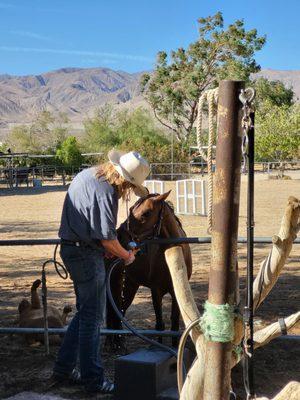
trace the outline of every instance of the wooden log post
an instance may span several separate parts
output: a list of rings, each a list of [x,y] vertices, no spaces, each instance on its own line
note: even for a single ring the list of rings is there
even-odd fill
[[[208,302],[214,305],[236,304],[237,298],[237,245],[240,191],[241,157],[242,130],[241,125],[241,104],[239,100],[240,91],[244,86],[243,82],[233,81],[221,81],[219,88],[218,113],[218,133],[216,159],[216,168],[214,186],[213,222],[212,233],[212,253],[209,280],[209,287]],[[223,343],[214,341],[207,341],[206,346],[204,387],[204,400],[228,400],[231,382],[231,372],[232,342]]]

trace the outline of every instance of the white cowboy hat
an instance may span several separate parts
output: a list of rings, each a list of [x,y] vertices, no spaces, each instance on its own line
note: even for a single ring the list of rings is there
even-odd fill
[[[137,196],[142,197],[149,193],[147,188],[142,185],[145,180],[150,172],[150,168],[148,163],[138,152],[132,151],[127,153],[113,149],[114,150],[109,151],[108,156],[109,161],[113,164],[115,168],[124,179],[134,185],[133,191]]]

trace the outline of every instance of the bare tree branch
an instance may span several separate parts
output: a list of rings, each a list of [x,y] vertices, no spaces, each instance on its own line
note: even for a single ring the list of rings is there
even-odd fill
[[[265,345],[269,343],[269,342],[277,337],[282,335],[281,328],[279,322],[274,322],[276,323],[271,324],[264,328],[255,332],[254,335],[254,348],[256,349]],[[288,331],[298,323],[300,322],[300,311],[295,313],[284,319],[284,321]]]
[[[154,114],[155,118],[164,126],[173,131],[176,135],[177,140],[180,140],[181,138],[179,132],[174,128],[166,123],[159,117],[158,117],[156,109],[155,109],[152,107]]]
[[[257,309],[271,290],[277,281],[280,273],[285,264],[286,260],[290,253],[294,241],[300,228],[299,220],[300,216],[300,201],[296,198],[291,196],[288,200],[288,202],[281,224],[280,230],[278,236],[273,236],[273,246],[267,258],[262,263],[259,271],[254,281],[253,287],[254,299],[254,308]]]

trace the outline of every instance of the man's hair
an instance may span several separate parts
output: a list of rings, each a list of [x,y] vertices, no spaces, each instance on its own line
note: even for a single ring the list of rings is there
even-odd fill
[[[118,192],[119,197],[125,200],[127,195],[134,188],[133,184],[125,180],[125,178],[119,174],[119,173],[115,168],[112,163],[108,162],[98,166],[96,172],[96,176],[97,178],[104,177],[111,185],[115,186]]]

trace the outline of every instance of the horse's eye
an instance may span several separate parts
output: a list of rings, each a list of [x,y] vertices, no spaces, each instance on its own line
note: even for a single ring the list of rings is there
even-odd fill
[[[151,211],[147,210],[149,211],[144,212],[142,215],[142,217],[148,218],[151,214]]]

